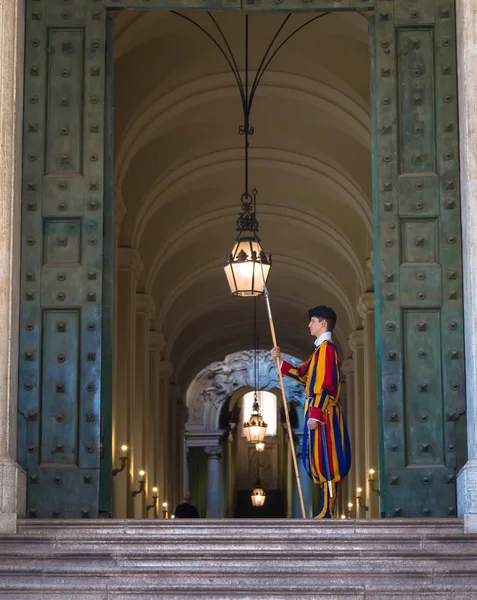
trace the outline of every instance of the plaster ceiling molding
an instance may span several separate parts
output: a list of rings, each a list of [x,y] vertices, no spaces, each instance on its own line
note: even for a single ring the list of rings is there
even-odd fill
[[[186,426],[189,431],[193,430],[197,431],[198,426],[202,426],[204,431],[215,431],[219,429],[219,419],[222,406],[236,392],[242,388],[246,391],[254,387],[255,380],[254,365],[254,350],[246,350],[227,355],[224,360],[211,363],[207,367],[197,374],[189,386],[186,393],[186,404],[189,411],[189,420]],[[271,359],[270,352],[262,350],[258,352],[258,390],[272,390],[280,387],[275,361]],[[305,398],[304,387],[286,379],[284,381],[288,400],[303,405]],[[284,353],[283,358],[293,364],[301,364],[298,360]]]
[[[267,79],[260,83],[260,93],[255,100],[252,120],[260,123],[260,131],[269,128],[271,118],[279,119],[283,112],[282,106],[277,106],[278,101],[287,101],[291,114],[295,116],[295,129],[299,132],[299,126],[308,122],[327,123],[345,136],[355,139],[366,150],[371,151],[371,122],[368,106],[364,107],[341,92],[322,82],[289,73],[267,72]],[[157,137],[182,126],[187,119],[187,115],[193,115],[198,112],[207,117],[212,127],[219,117],[240,121],[240,108],[238,92],[227,73],[206,76],[184,84],[177,90],[184,94],[183,98],[173,98],[177,102],[159,112],[162,105],[169,99],[167,94],[161,93],[158,98],[149,98],[138,108],[137,113],[131,117],[130,124],[118,141],[118,171],[125,174],[137,153]],[[261,105],[267,109],[259,119],[255,116]],[[143,119],[146,112],[152,121],[147,126]],[[275,83],[268,82],[273,75]],[[208,84],[204,91],[201,84]],[[123,147],[125,152],[121,153]]]
[[[112,11],[115,16],[114,37],[114,61],[118,60],[125,54],[129,52],[139,45],[150,39],[157,38],[168,31],[176,19],[172,19],[170,13],[159,11],[153,13],[145,11],[122,11]]]
[[[200,314],[190,325],[188,329],[183,329],[181,335],[168,347],[169,357],[176,366],[176,379],[184,389],[194,372],[221,354],[233,352],[239,349],[249,347],[253,338],[251,308],[246,313],[243,307],[238,311],[228,304],[216,302],[207,313]],[[296,356],[306,358],[313,349],[313,341],[306,327],[308,306],[300,307],[274,295],[272,309],[277,330],[278,342],[282,348]],[[257,320],[257,326],[261,339],[260,347],[272,347],[272,342],[270,337],[268,319],[261,315]],[[346,347],[346,331],[337,326],[334,335],[340,356],[344,355],[343,351]],[[195,333],[191,341],[190,331]]]
[[[305,314],[309,308],[323,302],[323,290],[327,291],[328,303],[334,307],[339,317],[338,332],[343,332],[342,344],[351,331],[355,329],[356,325],[355,314],[350,301],[341,285],[330,274],[328,280],[326,271],[316,266],[307,268],[303,261],[295,260],[288,257],[274,256],[275,265],[284,265],[294,273],[301,273],[303,283],[293,294],[289,285],[288,277],[281,277],[279,282],[271,282],[272,301],[278,298]],[[159,314],[156,324],[158,329],[169,328],[169,351],[184,329],[188,328],[192,320],[203,314],[202,309],[208,314],[212,306],[219,307],[229,301],[238,302],[228,294],[221,265],[217,265],[214,274],[216,279],[221,278],[216,282],[205,281],[201,290],[197,285],[192,289],[187,286],[180,296],[175,294],[168,303],[167,312]],[[192,313],[185,310],[194,298],[194,309]],[[310,285],[310,279],[315,279],[313,287]],[[172,294],[176,291],[174,286]],[[174,327],[169,326],[173,323]]]
[[[307,235],[311,243],[309,256],[297,256],[320,267],[330,263],[331,254],[335,253],[350,269],[357,281],[360,288],[364,291],[366,284],[365,274],[356,251],[340,231],[335,229],[330,223],[324,223],[312,216],[288,207],[281,208],[271,205],[260,205],[260,216],[263,224],[266,220],[268,228],[280,228],[287,229],[295,235]],[[208,253],[215,258],[214,253],[220,250],[222,238],[228,239],[229,235],[227,225],[233,224],[237,213],[237,209],[227,208],[204,215],[193,223],[189,223],[182,229],[177,230],[157,248],[155,257],[149,270],[146,289],[152,292],[156,279],[160,277],[160,272],[170,261],[174,261],[184,250],[187,254],[192,247],[194,242],[213,238],[215,243],[213,248],[208,248]],[[315,250],[321,246],[327,247],[327,253],[321,257]],[[265,241],[264,246],[269,252],[273,252],[273,247]],[[263,240],[267,239],[265,235],[266,228],[262,226]],[[186,267],[187,263],[182,262],[181,267]],[[293,258],[293,253],[290,249],[289,255]],[[201,258],[206,256],[205,251]]]
[[[188,114],[193,114],[196,109],[204,104],[219,102],[222,107],[229,107],[225,114],[230,116],[230,99],[237,99],[237,120],[241,119],[238,92],[231,74],[226,72],[200,77],[181,85],[167,94],[157,92],[144,99],[130,119],[130,126],[126,128],[115,144],[115,159],[119,185],[122,184],[135,155],[154,138],[174,126],[174,120],[182,125]],[[260,84],[260,95],[256,98],[282,98],[290,100],[293,108],[293,114],[297,115],[297,124],[309,113],[309,119],[316,119],[326,115],[327,121],[348,137],[353,137],[369,152],[371,140],[369,111],[339,90],[333,88],[327,83],[296,75],[271,70]],[[218,111],[210,111],[210,122],[213,126]],[[269,103],[268,111],[273,115],[273,103]],[[273,84],[268,82],[274,76],[279,83]]]
[[[343,155],[335,158],[328,153],[329,145],[320,148],[321,139],[311,134],[308,139],[298,135],[292,122],[284,122],[279,129],[275,128],[267,131],[257,130],[250,150],[253,159],[255,155],[262,158],[282,152],[300,155],[305,161],[308,157],[312,162],[317,161],[342,174],[354,188],[360,190],[368,200],[368,204],[372,205],[368,185],[362,185],[356,178],[354,173],[348,169],[353,166],[347,161],[343,162]],[[161,180],[185,166],[199,159],[210,156],[209,164],[214,164],[214,156],[218,158],[224,153],[229,154],[231,158],[243,158],[243,147],[242,138],[231,134],[229,129],[225,130],[221,121],[213,136],[205,135],[211,125],[207,123],[200,123],[202,129],[197,129],[195,123],[191,124],[193,131],[188,138],[193,140],[194,144],[185,146],[182,142],[179,148],[173,147],[171,143],[176,137],[168,136],[165,140],[168,150],[173,149],[174,155],[169,156],[170,162],[166,171],[162,172],[152,185],[158,185]],[[162,144],[164,137],[156,138],[155,143]],[[371,164],[371,154],[366,160]],[[253,160],[251,166],[253,171],[253,164]]]
[[[176,379],[182,387],[186,387],[196,372],[212,361],[218,359],[225,354],[236,352],[250,347],[251,335],[251,326],[250,319],[237,319],[231,324],[224,324],[218,329],[208,332],[207,337],[194,339],[188,347],[182,345],[177,355]],[[283,334],[280,338],[283,342],[281,347],[286,347],[288,352],[292,352],[304,358],[310,353],[302,351],[306,346],[304,340],[304,333],[297,327],[293,327],[294,331],[290,328],[281,328]],[[259,320],[258,325],[261,331],[265,331],[269,323]],[[261,346],[272,346],[271,340],[269,344],[262,343]],[[311,346],[308,339],[308,351]],[[242,329],[241,335],[236,334]],[[248,331],[248,335],[242,333]]]
[[[166,357],[170,360],[176,343],[186,331],[190,331],[192,323],[201,318],[211,323],[215,312],[224,307],[224,296],[217,296],[213,298],[209,298],[200,304],[194,303],[194,313],[176,321],[170,335],[167,336]],[[287,296],[275,293],[273,297],[273,307],[288,308],[289,315],[292,308],[294,313],[301,314],[301,319],[293,319],[292,323],[281,324],[281,332],[294,332],[298,336],[308,339],[309,337],[306,327],[306,317],[308,309],[317,303],[301,303],[301,306],[297,306],[297,298],[291,295]],[[233,313],[233,327],[240,330],[251,338],[252,326],[250,315],[241,322],[240,315]],[[182,364],[186,364],[189,356],[193,348],[197,351],[201,350],[193,342],[183,349],[181,358],[177,366],[177,373],[181,372]],[[340,347],[346,346],[345,341],[348,328],[340,324],[336,326],[334,333]],[[216,331],[221,338],[225,330],[222,323],[221,327],[210,326],[208,337],[208,342]],[[260,323],[260,330],[268,336],[268,322],[264,318]],[[204,340],[196,342],[201,344]],[[335,308],[340,309],[335,303]]]
[[[353,307],[342,284],[332,273],[328,271],[325,265],[308,265],[302,260],[282,254],[273,254],[274,264],[288,265],[293,271],[303,273],[303,277],[308,281],[312,278],[319,285],[336,295],[338,301],[343,305],[349,325],[350,331],[355,329],[356,325]],[[190,273],[185,273],[178,283],[168,290],[163,298],[157,317],[157,323],[158,329],[162,329],[163,325],[168,320],[168,314],[180,301],[181,296],[188,301],[192,297],[191,290],[198,282],[204,282],[209,286],[211,279],[219,274],[223,277],[223,260],[215,260],[206,264]],[[320,303],[318,299],[308,292],[308,297],[300,290],[298,298],[294,295],[295,301],[310,307]]]
[[[329,190],[332,197],[357,214],[368,235],[372,237],[372,208],[366,195],[343,173],[316,159],[287,151],[268,149],[254,149],[250,154],[250,160],[254,168],[263,167],[273,171],[279,170],[308,178],[316,184],[317,190]],[[206,177],[214,180],[225,174],[232,168],[243,172],[243,150],[236,149],[227,151],[217,152],[196,159],[178,169],[164,179],[160,178],[143,199],[132,231],[132,245],[138,248],[149,222],[160,209],[169,202],[172,202],[177,195],[187,189],[193,191],[198,182]],[[234,205],[237,213],[238,205],[237,201]],[[317,204],[317,212],[319,212],[319,204]],[[260,211],[264,205],[260,204]]]
[[[187,24],[177,17],[170,15],[166,12],[126,11],[115,11],[111,13],[115,19],[114,54],[116,60],[131,51],[137,46],[152,38],[160,37],[163,33],[178,32],[179,28],[185,30]],[[326,24],[327,32],[331,28],[339,30],[341,36],[348,37],[361,43],[367,47],[369,43],[368,24],[366,15],[356,12],[339,12],[328,16]],[[295,21],[307,19],[309,15],[295,15]],[[307,30],[310,35],[317,34],[311,28]],[[343,27],[344,23],[348,27]]]
[[[243,185],[243,148],[237,135],[232,148],[210,136],[209,127],[203,124],[198,141],[188,136],[190,132],[186,127],[174,137],[158,140],[138,156],[124,184],[124,196],[136,202],[128,201],[128,214],[124,227],[127,237],[121,237],[121,245],[138,244],[134,236],[139,216],[152,205],[168,211],[179,202],[190,202],[191,198],[209,191],[211,197],[205,202],[210,204],[213,197],[230,203],[232,197],[240,197]],[[272,147],[259,146],[259,133],[250,152],[250,180],[252,185],[260,187],[261,195],[283,197],[283,203],[289,203],[291,199],[308,199],[311,208],[321,196],[330,201],[319,206],[331,214],[339,215],[335,207],[344,203],[360,216],[370,233],[372,227],[371,212],[371,167],[370,154],[362,151],[351,141],[334,136],[326,146],[326,153],[306,142],[299,147],[299,138],[293,142],[275,134],[271,136]],[[177,168],[173,173],[175,180],[171,178],[163,159],[167,155]],[[292,198],[286,198],[281,190],[288,188],[292,194]],[[183,155],[185,148],[194,148],[194,154]],[[181,167],[192,162],[189,168],[181,172]],[[223,198],[217,197],[217,191],[222,190]],[[316,140],[321,137],[318,130]]]

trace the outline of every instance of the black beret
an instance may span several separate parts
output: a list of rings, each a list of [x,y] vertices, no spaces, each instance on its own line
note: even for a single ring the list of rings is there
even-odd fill
[[[310,321],[313,316],[319,319],[332,319],[336,324],[337,318],[336,314],[333,309],[329,307],[324,305],[320,305],[313,308],[308,311],[308,317]]]

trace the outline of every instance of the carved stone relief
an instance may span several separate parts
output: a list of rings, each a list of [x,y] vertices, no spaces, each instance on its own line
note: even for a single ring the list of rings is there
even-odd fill
[[[253,388],[255,379],[254,366],[254,354],[253,349],[227,355],[224,360],[211,363],[197,375],[190,385],[187,394],[187,406],[189,410],[189,417],[188,424],[195,429],[200,425],[206,431],[217,430],[217,418],[224,403],[240,388]],[[258,375],[258,390],[280,389],[279,381],[276,366],[268,351],[261,349],[258,353],[257,367]],[[285,387],[288,401],[302,405],[304,401],[304,388],[285,378]],[[287,355],[283,355],[284,359],[293,364],[300,364],[299,360]]]

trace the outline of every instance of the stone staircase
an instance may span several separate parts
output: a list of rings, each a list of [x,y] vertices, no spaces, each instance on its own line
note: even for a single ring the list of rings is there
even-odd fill
[[[17,535],[0,536],[0,598],[15,600],[80,600],[206,599],[211,600],[248,599],[334,599],[339,600],[372,599],[428,599],[477,600],[477,535],[463,535],[461,520],[335,520],[331,521],[263,520],[127,521],[120,520],[42,521],[38,520],[20,521]]]

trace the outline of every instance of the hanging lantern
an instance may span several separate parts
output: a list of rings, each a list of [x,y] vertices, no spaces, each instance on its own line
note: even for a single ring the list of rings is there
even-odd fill
[[[264,284],[267,280],[272,263],[271,257],[264,252],[257,234],[258,230],[258,223],[255,213],[255,205],[257,192],[254,188],[252,194],[246,192],[241,196],[242,212],[237,221],[237,229],[239,233],[231,253],[225,257],[224,268],[229,286],[233,295],[240,296],[256,296],[264,293]]]
[[[256,296],[262,294],[264,290],[264,280],[266,284],[271,265],[271,257],[266,255],[262,249],[258,238],[248,232],[242,232],[239,236],[231,253],[226,257],[224,268],[229,286],[233,295],[240,296]]]
[[[251,414],[248,421],[243,424],[244,432],[249,442],[257,444],[264,441],[265,434],[267,427],[267,423],[265,423],[259,411],[259,405],[257,396],[255,392],[254,397],[254,401]]]
[[[255,444],[255,448],[257,452],[263,452],[265,448],[265,443],[263,442],[258,442]]]
[[[264,505],[266,497],[266,493],[264,491],[261,487],[256,487],[253,491],[251,495],[251,498],[253,506],[260,507]]]

